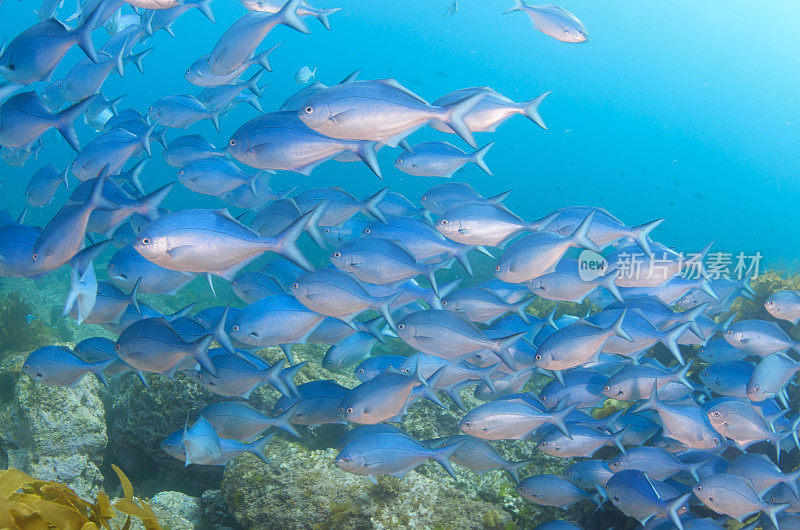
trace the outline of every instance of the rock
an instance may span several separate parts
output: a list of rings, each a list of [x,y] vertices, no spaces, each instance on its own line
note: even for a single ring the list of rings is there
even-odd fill
[[[169,512],[195,525],[199,523],[201,519],[203,511],[200,499],[198,498],[189,496],[180,492],[170,491],[165,491],[154,496],[149,502],[154,511],[159,510]]]
[[[333,463],[336,451],[332,449],[312,451],[293,443],[279,442],[270,447],[270,459],[279,467],[276,472],[254,457],[242,455],[228,465],[223,478],[222,491],[229,508],[239,525],[252,529],[283,528],[326,528],[335,527],[358,528],[430,528],[434,527],[463,528],[485,528],[487,521],[493,526],[500,527],[511,521],[511,514],[497,506],[478,499],[474,489],[456,483],[442,471],[431,467],[429,476],[412,471],[402,479],[382,476],[376,486],[366,478],[344,472]]]
[[[0,397],[0,449],[6,454],[8,466],[17,468],[37,478],[62,482],[86,499],[93,499],[102,485],[103,477],[100,471],[107,442],[104,408],[98,395],[100,384],[92,375],[85,376],[75,388],[57,388],[34,382],[21,372],[24,355],[8,355],[0,365],[0,384],[8,386]]]
[[[236,522],[232,515],[230,514],[222,491],[218,490],[207,490],[203,492],[201,502],[203,510],[203,523],[207,526],[212,526],[218,530],[236,527]]]

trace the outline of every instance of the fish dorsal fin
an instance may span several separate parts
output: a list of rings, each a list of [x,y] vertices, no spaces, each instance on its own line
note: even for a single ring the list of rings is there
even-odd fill
[[[396,79],[391,78],[389,79],[385,79],[377,80],[377,82],[396,89],[401,91],[411,96],[427,105],[427,102],[419,96],[410,90],[399,83]]]

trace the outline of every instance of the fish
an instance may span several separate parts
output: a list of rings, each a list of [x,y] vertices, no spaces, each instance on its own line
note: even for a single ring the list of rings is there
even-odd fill
[[[155,264],[144,258],[129,244],[121,248],[112,256],[107,265],[110,281],[118,288],[125,291],[131,291],[138,280],[138,292],[174,295],[183,287],[194,279],[194,274],[166,269]]]
[[[229,280],[233,278],[239,270],[266,251],[276,252],[307,269],[312,268],[295,244],[311,214],[304,214],[274,238],[263,238],[234,219],[226,210],[189,209],[169,213],[159,217],[142,230],[133,246],[136,251],[151,262],[171,270],[214,274]]]
[[[621,441],[625,430],[609,433],[582,424],[568,424],[568,435],[557,429],[549,429],[541,437],[537,444],[537,448],[541,451],[552,456],[566,458],[571,457],[592,456],[602,447],[609,445],[615,445],[623,454],[627,453]]]
[[[472,87],[460,89],[445,95],[434,101],[434,105],[447,107],[455,104],[471,96],[479,94],[483,96],[479,102],[467,113],[464,119],[469,130],[473,132],[495,132],[498,126],[509,118],[517,114],[523,115],[546,131],[547,127],[538,110],[540,105],[550,93],[549,91],[542,94],[531,100],[517,103],[488,87]],[[439,122],[432,122],[431,127],[442,132],[453,133],[453,130],[446,125]]]
[[[712,391],[722,396],[740,398],[747,398],[747,386],[751,379],[755,367],[751,362],[740,361],[726,361],[710,364],[701,371],[699,375],[701,381]]]
[[[259,172],[248,176],[232,162],[226,158],[220,157],[210,157],[193,161],[177,170],[178,181],[189,190],[199,193],[219,197],[223,197],[228,193],[243,185],[250,188],[254,196],[257,196],[256,180],[262,176]]]
[[[449,459],[461,446],[463,442],[458,442],[436,449],[429,449],[413,439],[403,434],[382,432],[364,434],[352,440],[343,447],[335,459],[336,465],[347,472],[368,476],[374,483],[376,475],[387,474],[402,478],[406,473],[429,459],[433,459],[443,467],[453,479],[457,480]]]
[[[786,320],[795,325],[800,321],[800,292],[796,291],[778,291],[771,294],[764,302],[764,306],[768,313],[774,317],[782,320]]]
[[[726,341],[732,346],[747,354],[764,357],[772,354],[790,349],[800,352],[800,343],[793,340],[774,322],[756,319],[746,319],[734,323],[727,327],[723,335]]]
[[[296,10],[298,16],[302,17],[307,16],[314,16],[326,29],[331,30],[331,28],[328,16],[341,10],[341,8],[320,9],[312,6],[306,1],[301,1]],[[250,11],[260,11],[272,13],[277,13],[283,5],[282,0],[240,0],[242,4]]]
[[[697,471],[704,463],[703,461],[690,464],[681,461],[665,449],[656,447],[644,446],[630,448],[625,454],[619,455],[608,462],[608,468],[614,473],[630,469],[637,470],[647,474],[648,478],[661,481],[669,478],[681,472],[688,472],[695,481],[699,481]]]
[[[793,494],[798,495],[798,486],[797,482],[800,478],[800,469],[785,475],[766,455],[751,453],[745,453],[734,458],[726,469],[727,473],[742,477],[750,481],[751,485],[760,498],[777,484],[783,484],[791,490]]]
[[[32,250],[31,259],[38,271],[44,272],[56,269],[71,259],[81,249],[91,213],[97,208],[103,205],[102,195],[107,176],[107,165],[101,175],[94,183],[90,197],[85,203],[73,205],[66,204],[53,216],[37,237]]]
[[[496,339],[489,338],[477,328],[474,324],[458,313],[451,311],[431,309],[413,312],[399,321],[396,328],[398,336],[412,348],[453,361],[462,361],[481,349],[488,348],[513,370],[516,370],[516,365],[508,351],[509,347],[520,338],[523,333],[515,333]]]
[[[290,422],[295,410],[291,408],[275,417],[269,417],[244,403],[238,402],[219,402],[208,405],[200,411],[200,415],[208,421],[221,438],[249,441],[254,441],[268,429],[278,428],[296,437],[300,436]]]
[[[726,515],[735,519],[741,523],[745,519],[751,515],[762,511],[778,529],[780,528],[775,515],[788,508],[789,504],[769,504],[761,499],[753,489],[749,480],[733,474],[718,474],[704,478],[692,488],[692,492],[708,507],[718,513]]]
[[[722,436],[716,429],[719,424],[713,421],[709,421],[709,417],[704,409],[693,403],[689,404],[673,403],[675,404],[662,403],[658,398],[658,392],[655,382],[648,398],[634,410],[634,414],[646,410],[653,410],[657,412],[658,419],[668,436],[681,442],[688,447],[696,449],[714,449],[724,446]]]
[[[67,190],[69,189],[68,176],[67,171],[60,171],[50,164],[47,164],[35,172],[31,177],[25,191],[26,200],[29,205],[35,207],[40,207],[45,206],[51,203],[55,194],[62,184]]]
[[[295,75],[295,82],[300,85],[305,85],[313,78],[315,78],[317,68],[311,69],[307,66],[302,66]]]
[[[70,166],[70,174],[82,181],[87,181],[98,177],[103,168],[107,166],[109,175],[116,175],[124,166],[129,159],[142,151],[149,153],[151,149],[150,145],[151,135],[155,128],[155,123],[140,133],[121,128],[116,128],[97,136],[86,145],[77,155]]]
[[[578,407],[574,404],[553,412],[531,406],[530,402],[520,402],[509,399],[502,399],[479,405],[468,412],[459,423],[459,428],[466,434],[485,440],[522,440],[527,438],[544,425],[548,424],[553,425],[562,433],[569,435],[569,428],[564,422],[565,418]]]
[[[781,448],[780,441],[794,435],[794,431],[780,432],[775,432],[772,425],[766,419],[762,413],[757,411],[748,403],[736,400],[730,400],[712,404],[706,412],[711,426],[721,434],[733,441],[738,447],[745,449],[758,442],[767,441],[775,446],[777,459],[779,459]]]
[[[141,372],[154,372],[164,374],[171,378],[180,366],[183,359],[189,357],[193,358],[212,374],[218,373],[207,353],[213,336],[207,335],[192,343],[188,343],[184,341],[166,319],[159,317],[137,320],[124,329],[117,339],[116,351],[120,358],[135,369]]]
[[[266,449],[273,438],[271,434],[262,437],[251,443],[244,443],[237,440],[226,439],[218,437],[219,451],[208,451],[204,453],[200,450],[196,450],[195,461],[191,462],[203,465],[223,466],[241,454],[250,453],[262,460],[266,465],[271,465],[266,455]],[[162,441],[160,447],[164,452],[177,459],[186,462],[186,451],[183,447],[184,431],[176,431]],[[209,432],[209,443],[213,445],[213,437]]]
[[[593,496],[574,484],[558,475],[548,474],[541,474],[528,477],[517,484],[516,491],[526,499],[540,505],[557,507],[565,510],[577,502]]]
[[[0,144],[9,148],[18,148],[29,151],[45,132],[52,128],[56,128],[70,146],[76,151],[80,151],[80,145],[74,126],[74,122],[87,108],[92,101],[92,97],[83,100],[57,113],[53,113],[48,110],[37,93],[33,91],[27,91],[15,95],[5,100],[0,107]]]
[[[194,96],[183,94],[178,94],[163,97],[154,102],[148,109],[148,116],[157,123],[166,127],[185,129],[201,120],[206,119],[210,120],[218,133],[220,129],[219,118],[220,111],[211,111]]]
[[[775,353],[762,358],[752,372],[749,380],[746,384],[746,396],[750,401],[759,402],[769,398],[778,397],[788,409],[788,400],[785,396],[784,390],[800,369],[800,363],[780,353]]]
[[[302,0],[289,0],[275,14],[259,11],[253,11],[249,12],[232,24],[219,39],[212,50],[209,60],[211,72],[217,75],[223,75],[228,74],[235,70],[251,57],[254,51],[275,26],[282,24],[292,28],[302,33],[309,33],[306,24],[296,12]]]
[[[364,162],[375,175],[382,177],[376,154],[377,143],[369,140],[337,139],[320,134],[311,129],[298,118],[296,113],[290,110],[264,114],[242,125],[231,137],[227,146],[227,150],[233,158],[249,166],[259,169],[294,171],[307,176],[320,164],[345,151],[354,153]]]
[[[11,40],[0,54],[0,72],[7,81],[15,83],[28,84],[44,79],[55,69],[72,46],[78,45],[88,58],[95,62],[99,59],[91,38],[91,32],[101,20],[102,12],[97,7],[80,26],[72,30],[68,29],[63,23],[54,18],[44,20],[26,29]]]
[[[200,135],[186,135],[173,139],[163,151],[163,160],[172,167],[181,168],[197,160],[213,157],[223,157],[227,155],[224,149],[218,149]]]
[[[493,141],[472,153],[468,154],[447,142],[427,142],[420,144],[414,145],[411,152],[406,152],[395,159],[394,166],[405,173],[417,176],[451,178],[455,172],[462,168],[468,162],[472,162],[492,177],[492,172],[483,160],[485,156],[494,144]]]
[[[671,372],[667,372],[652,366],[640,365],[626,365],[612,375],[602,387],[602,393],[609,398],[627,401],[633,401],[649,398],[654,387],[664,396],[670,391],[675,392],[672,388],[675,384],[679,384],[690,390],[694,390],[694,385],[686,378],[692,365],[690,363],[685,366],[677,368]]]
[[[379,311],[389,325],[394,329],[395,325],[389,308],[401,293],[378,297],[370,295],[359,281],[346,273],[333,269],[321,269],[314,272],[309,272],[299,277],[291,286],[291,292],[300,303],[312,311],[324,315],[340,319],[355,329],[354,318],[367,310],[372,309]]]
[[[483,245],[500,248],[509,240],[523,232],[541,230],[551,222],[552,216],[548,216],[540,220],[529,222],[524,221],[512,213],[506,208],[491,202],[476,202],[461,204],[441,214],[435,225],[437,231],[449,239],[467,245]]]
[[[588,232],[594,216],[591,212],[569,237],[554,232],[544,231],[535,232],[516,241],[507,248],[499,258],[495,270],[495,277],[509,283],[522,283],[536,278],[554,270],[557,263],[564,255],[569,248],[576,246],[597,252],[601,251],[595,243],[588,238]]]
[[[181,444],[185,451],[185,465],[198,464],[210,464],[219,458],[221,451],[221,446],[219,437],[210,422],[201,416],[190,429],[185,427],[181,440]]]
[[[255,359],[247,357],[243,359],[229,354],[223,349],[218,349],[210,356],[211,369],[202,368],[194,373],[195,379],[206,389],[218,395],[229,397],[240,397],[247,399],[254,390],[266,384],[270,384],[283,395],[293,395],[293,377],[302,367],[304,362],[284,370],[284,360],[279,361],[270,366],[256,357]]]
[[[230,73],[223,75],[216,75],[211,70],[212,66],[210,54],[205,55],[196,60],[187,70],[184,75],[187,81],[197,86],[206,87],[217,87],[236,83],[239,79],[249,67],[256,65],[260,66],[264,71],[272,71],[269,61],[269,56],[280,45],[276,45],[271,48],[263,52],[257,54],[250,58]],[[254,84],[247,84],[256,95],[260,95],[260,90],[257,84],[258,77],[256,77]],[[255,86],[255,91],[251,88]]]
[[[567,43],[580,43],[589,41],[588,31],[577,17],[563,8],[552,4],[532,6],[527,4],[522,0],[514,0],[515,4],[511,9],[507,10],[504,14],[516,11],[521,11],[527,14],[536,28],[543,33],[557,40]]]
[[[328,370],[340,370],[354,365],[366,358],[370,356],[373,346],[377,343],[378,339],[366,332],[357,332],[338,343],[332,345],[326,352],[321,363],[323,367]]]
[[[261,299],[275,294],[279,294],[285,291],[275,278],[260,271],[244,271],[238,273],[231,281],[230,285],[235,294],[244,302],[248,304],[252,304]]]
[[[563,473],[564,478],[572,482],[582,489],[589,490],[598,486],[603,487],[614,474],[610,469],[608,464],[605,460],[593,459],[577,461],[565,469]]]
[[[474,138],[464,122],[464,116],[484,96],[480,94],[467,98],[451,107],[433,107],[393,79],[383,80],[355,81],[326,88],[311,96],[297,113],[300,119],[310,128],[329,137],[362,140],[373,140],[396,148],[400,141],[432,120],[443,121],[471,147],[477,147]]]
[[[273,414],[283,415],[290,411],[291,423],[299,425],[316,425],[346,423],[339,413],[340,404],[347,396],[350,390],[331,380],[314,380],[297,386],[295,395],[291,396],[284,395],[277,400],[273,409]]]
[[[427,446],[435,449],[445,447],[457,442],[462,442],[461,446],[450,458],[452,462],[460,466],[468,468],[481,475],[489,471],[497,469],[505,470],[516,483],[520,483],[519,471],[532,464],[531,460],[516,462],[509,462],[504,459],[486,442],[464,435],[453,435],[426,441]]]
[[[680,513],[687,509],[686,503],[691,496],[691,493],[680,495],[671,498],[667,498],[655,488],[657,483],[664,490],[662,484],[651,480],[643,473],[637,470],[626,470],[614,474],[605,485],[605,490],[613,505],[626,515],[634,518],[644,525],[655,516],[665,514],[678,529],[683,529]]]
[[[23,372],[33,380],[51,386],[75,387],[87,373],[92,373],[108,389],[108,383],[103,372],[116,361],[112,359],[90,363],[79,359],[69,348],[61,346],[44,346],[33,351],[24,361],[22,367]]]

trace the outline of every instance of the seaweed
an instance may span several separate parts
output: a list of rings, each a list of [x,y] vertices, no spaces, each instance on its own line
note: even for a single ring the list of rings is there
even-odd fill
[[[50,331],[45,322],[34,316],[35,312],[33,307],[21,299],[20,294],[16,291],[12,291],[4,300],[0,301],[0,352],[13,351],[30,351],[53,342]]]
[[[95,504],[82,499],[69,487],[59,482],[39,480],[15,468],[11,468],[0,473],[0,528],[15,530],[38,528],[97,530],[101,528],[114,530],[109,521],[116,516],[115,509],[129,516],[122,530],[129,529],[132,516],[141,520],[146,530],[162,530],[148,503],[134,499],[131,485],[127,478],[116,466],[112,466],[123,484],[124,498],[116,500],[113,504],[105,493],[99,492]]]

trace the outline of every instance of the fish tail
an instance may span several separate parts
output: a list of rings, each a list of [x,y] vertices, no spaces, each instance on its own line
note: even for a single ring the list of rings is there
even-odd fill
[[[466,245],[459,245],[455,250],[453,256],[461,265],[470,276],[474,275],[473,274],[473,270],[468,256],[469,251],[476,247]]]
[[[698,288],[699,289],[707,294],[716,300],[719,300],[719,297],[714,290],[707,278],[701,278]]]
[[[247,87],[250,92],[257,97],[262,97],[262,90],[258,83],[263,75],[265,70],[258,70],[252,77],[247,80]]]
[[[114,59],[118,74],[121,78],[124,77],[124,60],[125,48],[124,46],[119,49],[116,56],[112,58]],[[105,54],[107,52],[101,52]]]
[[[381,314],[389,327],[393,330],[397,328],[393,317],[391,311],[391,305],[395,303],[400,296],[404,293],[400,291],[393,294],[385,297],[380,300],[380,305],[378,309]]]
[[[785,484],[792,492],[796,497],[800,496],[800,492],[798,492],[798,485],[797,483],[800,478],[800,469],[799,469],[785,475],[781,482]]]
[[[96,96],[92,95],[70,106],[62,111],[57,113],[54,126],[69,144],[76,152],[80,152],[80,144],[74,126],[74,122],[86,109]]]
[[[369,168],[377,177],[382,179],[382,173],[377,158],[376,150],[378,146],[378,142],[363,140],[365,141],[356,141],[356,144],[354,152]]]
[[[226,306],[222,314],[213,329],[213,335],[215,339],[227,352],[240,358],[255,366],[247,356],[242,355],[234,348],[231,340],[225,328],[227,319],[228,318],[230,306]]]
[[[526,332],[521,332],[510,335],[494,340],[490,346],[490,349],[510,368],[516,371],[517,367],[513,358],[508,349],[511,346],[524,336]]]
[[[290,397],[293,395],[285,383],[281,376],[281,372],[285,364],[285,359],[277,361],[264,371],[263,378],[264,381],[270,384],[280,393],[285,396]]]
[[[216,131],[220,133],[220,123],[219,119],[221,114],[224,109],[208,109],[208,114],[207,118],[211,121]]]
[[[321,9],[314,14],[314,15],[318,20],[326,29],[330,31],[331,29],[330,23],[327,17],[341,10],[341,8],[332,8],[330,9]],[[314,74],[316,71],[315,67]]]
[[[93,42],[91,38],[92,31],[102,23],[101,16],[102,16],[103,6],[99,5],[81,25],[73,30],[73,33],[77,39],[76,43],[93,63],[98,63],[97,53]]]
[[[484,158],[490,149],[494,146],[496,142],[492,141],[476,151],[471,155],[471,161],[484,171],[486,173],[491,176],[493,176],[493,174],[489,168],[485,163]]]
[[[294,379],[306,363],[306,361],[302,362],[281,370],[279,377],[289,391],[290,396],[301,397],[295,385]]]
[[[612,334],[624,339],[625,341],[633,342],[632,337],[624,330],[623,326],[627,311],[627,306],[622,311],[620,315],[615,321],[609,328],[609,336]]]
[[[776,515],[791,506],[785,503],[783,504],[767,504],[763,510],[763,512],[777,529],[781,528],[779,526]]]
[[[497,363],[480,369],[480,379],[494,394],[498,393],[496,387],[492,378],[492,376],[496,373],[497,369],[502,363]]]
[[[439,297],[440,295],[438,284],[435,277],[435,273],[438,269],[440,265],[439,263],[436,263],[424,266],[424,273],[436,297]],[[449,261],[452,263],[452,260]]]
[[[218,377],[218,372],[211,359],[208,354],[208,350],[214,337],[211,333],[202,337],[191,343],[190,344],[193,356],[201,366],[205,370],[210,373],[214,377]]]
[[[528,299],[518,302],[514,307],[514,311],[526,324],[530,324],[530,321],[527,312],[525,311],[532,301]]]
[[[449,459],[450,459],[455,452],[458,451],[465,442],[464,440],[460,440],[445,446],[438,449],[432,450],[432,454],[431,458],[441,465],[453,479],[453,480],[458,481],[455,472]]]
[[[141,146],[144,151],[149,155],[151,155],[151,136],[157,125],[157,122],[151,125],[143,134],[140,140]]]
[[[133,287],[128,295],[128,300],[129,304],[133,306],[137,313],[137,314],[141,316],[141,310],[138,301],[137,297],[139,288],[143,277],[138,277]]]
[[[694,391],[694,385],[686,377],[693,363],[693,358],[682,369],[677,372],[676,377],[676,381],[682,384],[688,388]]]
[[[613,434],[611,440],[615,446],[619,449],[622,454],[626,454],[626,450],[625,450],[623,442],[623,438],[625,433],[630,427],[630,425],[628,425],[619,430]]]
[[[211,0],[199,0],[195,6],[210,22],[215,23],[215,18],[211,8]]]
[[[157,218],[160,205],[165,199],[171,190],[175,183],[172,182],[143,197],[139,200],[142,215],[151,220]],[[133,170],[140,172],[143,165],[139,166],[137,163],[137,167]],[[136,180],[138,181],[138,175],[135,176]]]
[[[649,397],[641,404],[632,411],[634,414],[646,410],[657,410],[661,408],[661,403],[658,398],[657,382],[654,380]]]
[[[477,148],[472,132],[467,125],[465,121],[466,116],[484,96],[486,94],[480,93],[464,99],[450,106],[442,109],[444,111],[436,117],[449,127],[465,141],[469,145],[474,148]]]
[[[574,245],[580,247],[588,249],[597,252],[601,252],[601,249],[592,241],[588,238],[588,234],[591,227],[595,211],[593,209],[574,231],[570,237]]]
[[[650,233],[666,219],[662,218],[641,225],[635,226],[630,228],[630,236],[647,256],[652,258],[652,251],[649,245],[648,238]]]
[[[147,161],[146,159],[141,159],[130,171],[126,172],[131,185],[141,196],[145,196],[144,190],[140,180],[140,176],[142,172]],[[153,220],[153,218],[149,220]]]
[[[164,317],[166,320],[170,321],[186,316],[190,314],[195,304],[194,303],[190,303],[177,311]]]
[[[623,297],[618,287],[615,282],[619,275],[620,271],[617,267],[614,270],[600,278],[602,286],[614,296],[614,298],[621,302],[625,302],[624,301]]]
[[[257,457],[272,468],[274,468],[273,464],[269,460],[266,455],[266,450],[275,433],[274,432],[263,436],[254,442],[245,445],[246,451]]]
[[[662,344],[667,348],[681,365],[685,365],[685,362],[681,353],[678,341],[680,338],[690,326],[690,322],[686,322],[677,325],[666,333],[661,340]]]
[[[258,54],[253,58],[254,62],[260,66],[263,70],[261,70],[256,74],[263,74],[264,70],[271,72],[272,70],[271,65],[269,61],[269,56],[282,44],[278,43],[267,50]],[[260,95],[260,90],[259,90],[257,95],[261,96]],[[252,80],[248,82],[248,86]],[[255,78],[255,74],[253,77]]]
[[[456,289],[461,282],[461,279],[457,279],[444,284],[439,287],[439,295],[435,300],[440,302],[441,298],[445,297]],[[443,309],[443,307],[437,307],[437,309]]]
[[[692,494],[690,493],[679,496],[670,500],[666,503],[665,512],[669,518],[678,529],[683,529],[683,525],[678,511],[685,505]]]
[[[697,318],[701,316],[709,305],[710,304],[706,302],[682,313],[682,316],[685,317],[690,325],[689,328],[700,340],[705,340],[705,335],[696,320]]]
[[[149,48],[135,54],[132,54],[125,59],[132,61],[139,72],[143,74],[143,59],[152,52],[153,48]],[[121,49],[124,50],[124,47]]]
[[[385,217],[378,206],[379,204],[384,198],[389,189],[388,187],[380,190],[376,193],[363,201],[362,210],[382,223],[386,223]]]
[[[103,385],[106,389],[110,391],[107,379],[105,375],[104,371],[112,366],[119,359],[115,358],[111,358],[104,361],[100,361],[93,363],[89,364],[88,368]]]
[[[70,311],[77,301],[79,294],[76,289],[74,283],[76,282],[72,282],[71,288],[67,296],[62,314],[65,318],[68,314],[69,316]],[[77,321],[79,325],[82,324],[83,319],[84,315],[80,315],[80,311],[77,311]],[[72,275],[77,275],[77,271],[73,269]]]
[[[309,218],[308,222],[306,225],[305,230],[311,238],[317,245],[319,248],[323,249],[327,248],[324,238],[320,229],[320,222],[330,203],[330,200],[325,200],[312,210],[312,214]]]
[[[516,11],[524,11],[526,7],[529,7],[521,0],[514,0],[515,2],[514,6],[504,12],[503,13],[503,14],[507,14]]]
[[[304,21],[297,15],[296,11],[300,7],[302,0],[289,0],[274,16],[278,21],[278,23],[288,26],[302,33],[310,33]]]
[[[119,115],[118,114],[118,106],[121,101],[128,95],[124,94],[111,100],[107,100],[106,104],[103,106],[107,109],[115,116]]]
[[[522,114],[529,119],[545,130],[549,129],[539,113],[538,107],[551,92],[550,90],[529,101],[524,102],[521,104],[522,110]]]
[[[445,367],[441,367],[432,375],[427,379],[426,383],[415,388],[414,392],[417,396],[428,400],[446,410],[448,409],[440,400],[435,391],[438,384],[445,371]]]
[[[523,468],[534,463],[534,460],[526,460],[528,461],[514,462],[506,462],[502,468],[507,471],[516,484],[520,482],[519,471]]]
[[[551,413],[547,422],[553,425],[566,436],[572,440],[572,437],[566,424],[566,417],[578,408],[579,403],[574,403],[556,411]]]
[[[245,96],[245,101],[255,109],[260,112],[263,112],[263,108],[257,96],[252,94]],[[266,88],[268,84],[262,87],[259,87],[259,90]]]
[[[299,400],[281,414],[272,419],[273,421],[272,426],[281,429],[295,437],[300,438],[301,436],[291,422],[291,420],[300,404]]]
[[[305,229],[314,211],[310,210],[298,218],[273,238],[266,238],[273,250],[282,256],[304,269],[310,271],[314,270],[313,266],[301,252],[297,245],[297,240]],[[315,209],[320,207],[319,204]]]

